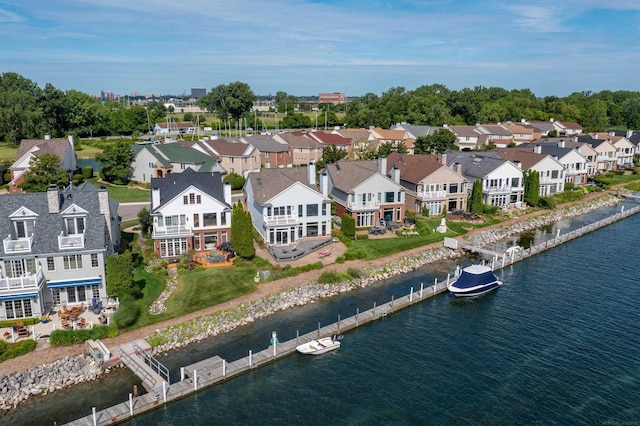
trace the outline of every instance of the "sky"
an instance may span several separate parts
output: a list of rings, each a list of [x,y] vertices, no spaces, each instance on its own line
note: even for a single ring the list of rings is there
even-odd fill
[[[246,82],[257,96],[283,91],[295,96],[316,95],[322,92],[345,92],[347,96],[378,95],[396,86],[411,90],[424,85],[441,84],[454,91],[479,86],[531,90],[538,96],[566,96],[580,91],[625,90],[640,91],[640,0],[269,0],[77,0],[0,0],[0,73],[15,72],[43,86],[49,83],[61,90],[73,89],[96,95],[102,90],[127,95],[134,93],[189,94],[192,88],[210,88],[236,81]]]

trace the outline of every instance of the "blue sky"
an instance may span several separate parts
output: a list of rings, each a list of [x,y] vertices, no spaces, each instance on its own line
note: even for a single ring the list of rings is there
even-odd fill
[[[75,89],[96,95],[101,89],[125,95],[132,92],[172,94],[189,93],[192,87],[212,87],[234,81],[246,81],[257,95],[283,91],[295,95],[315,95],[320,92],[343,91],[349,96],[383,92],[399,85],[410,91],[422,85],[441,84],[455,90],[477,86],[511,89],[530,88],[537,96],[565,96],[577,91],[626,90],[640,91],[640,0],[338,0],[224,0],[78,0],[0,0],[0,72],[16,72],[44,87],[47,82],[62,90]]]

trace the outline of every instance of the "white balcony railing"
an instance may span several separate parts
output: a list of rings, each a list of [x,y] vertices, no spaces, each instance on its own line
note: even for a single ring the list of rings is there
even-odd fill
[[[493,194],[497,194],[502,193],[506,194],[514,192],[522,191],[524,187],[518,186],[510,186],[505,185],[501,186],[497,186],[489,187],[484,190],[486,193]]]
[[[173,225],[171,226],[164,226],[162,227],[154,226],[153,233],[153,237],[159,236],[157,237],[164,236],[189,236],[193,234],[192,227],[185,225]]]
[[[40,290],[44,281],[44,274],[40,268],[35,274],[30,274],[28,273],[22,276],[10,278],[8,277],[0,277],[0,295],[21,294],[25,292],[35,292]]]
[[[58,237],[59,249],[73,249],[84,248],[85,242],[85,238],[84,232],[80,234],[65,235],[62,231]]]
[[[376,200],[371,200],[369,201],[364,201],[348,202],[348,206],[352,211],[361,210],[369,210],[376,209],[380,207],[380,203]]]
[[[446,198],[447,193],[443,190],[439,190],[437,191],[425,191],[419,192],[418,191],[417,196],[424,199],[439,199]]]
[[[12,239],[11,234],[3,241],[4,247],[4,251],[6,254],[17,253],[26,253],[31,252],[32,243],[33,239],[33,235],[28,237]]]
[[[272,216],[263,215],[263,219],[265,226],[270,226],[285,225],[294,224],[298,222],[298,215],[294,213],[290,214]]]

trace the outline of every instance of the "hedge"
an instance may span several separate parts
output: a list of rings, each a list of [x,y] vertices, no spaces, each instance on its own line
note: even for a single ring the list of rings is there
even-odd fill
[[[50,344],[53,346],[68,346],[82,343],[90,339],[94,340],[114,337],[118,335],[118,330],[116,324],[112,324],[108,326],[95,326],[91,329],[69,330],[54,330],[50,336]]]
[[[20,356],[27,354],[29,352],[34,350],[36,346],[36,341],[32,339],[28,339],[14,343],[8,343],[4,341],[0,341],[0,362]]]

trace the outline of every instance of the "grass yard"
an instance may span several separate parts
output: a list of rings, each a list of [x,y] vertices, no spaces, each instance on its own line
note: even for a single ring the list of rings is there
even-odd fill
[[[613,173],[608,173],[604,176],[598,177],[596,181],[602,182],[606,184],[612,185],[625,184],[633,182],[640,180],[640,175],[634,174],[628,174],[620,175]]]
[[[10,142],[0,142],[0,163],[4,163],[9,164],[13,163],[16,159],[18,150],[18,146],[16,146]]]
[[[93,185],[99,188],[101,185],[105,185],[107,188],[110,196],[115,200],[121,203],[132,202],[150,202],[150,190],[145,190],[128,186],[117,186],[106,183],[98,182],[98,178],[95,177],[87,180],[89,182]]]

